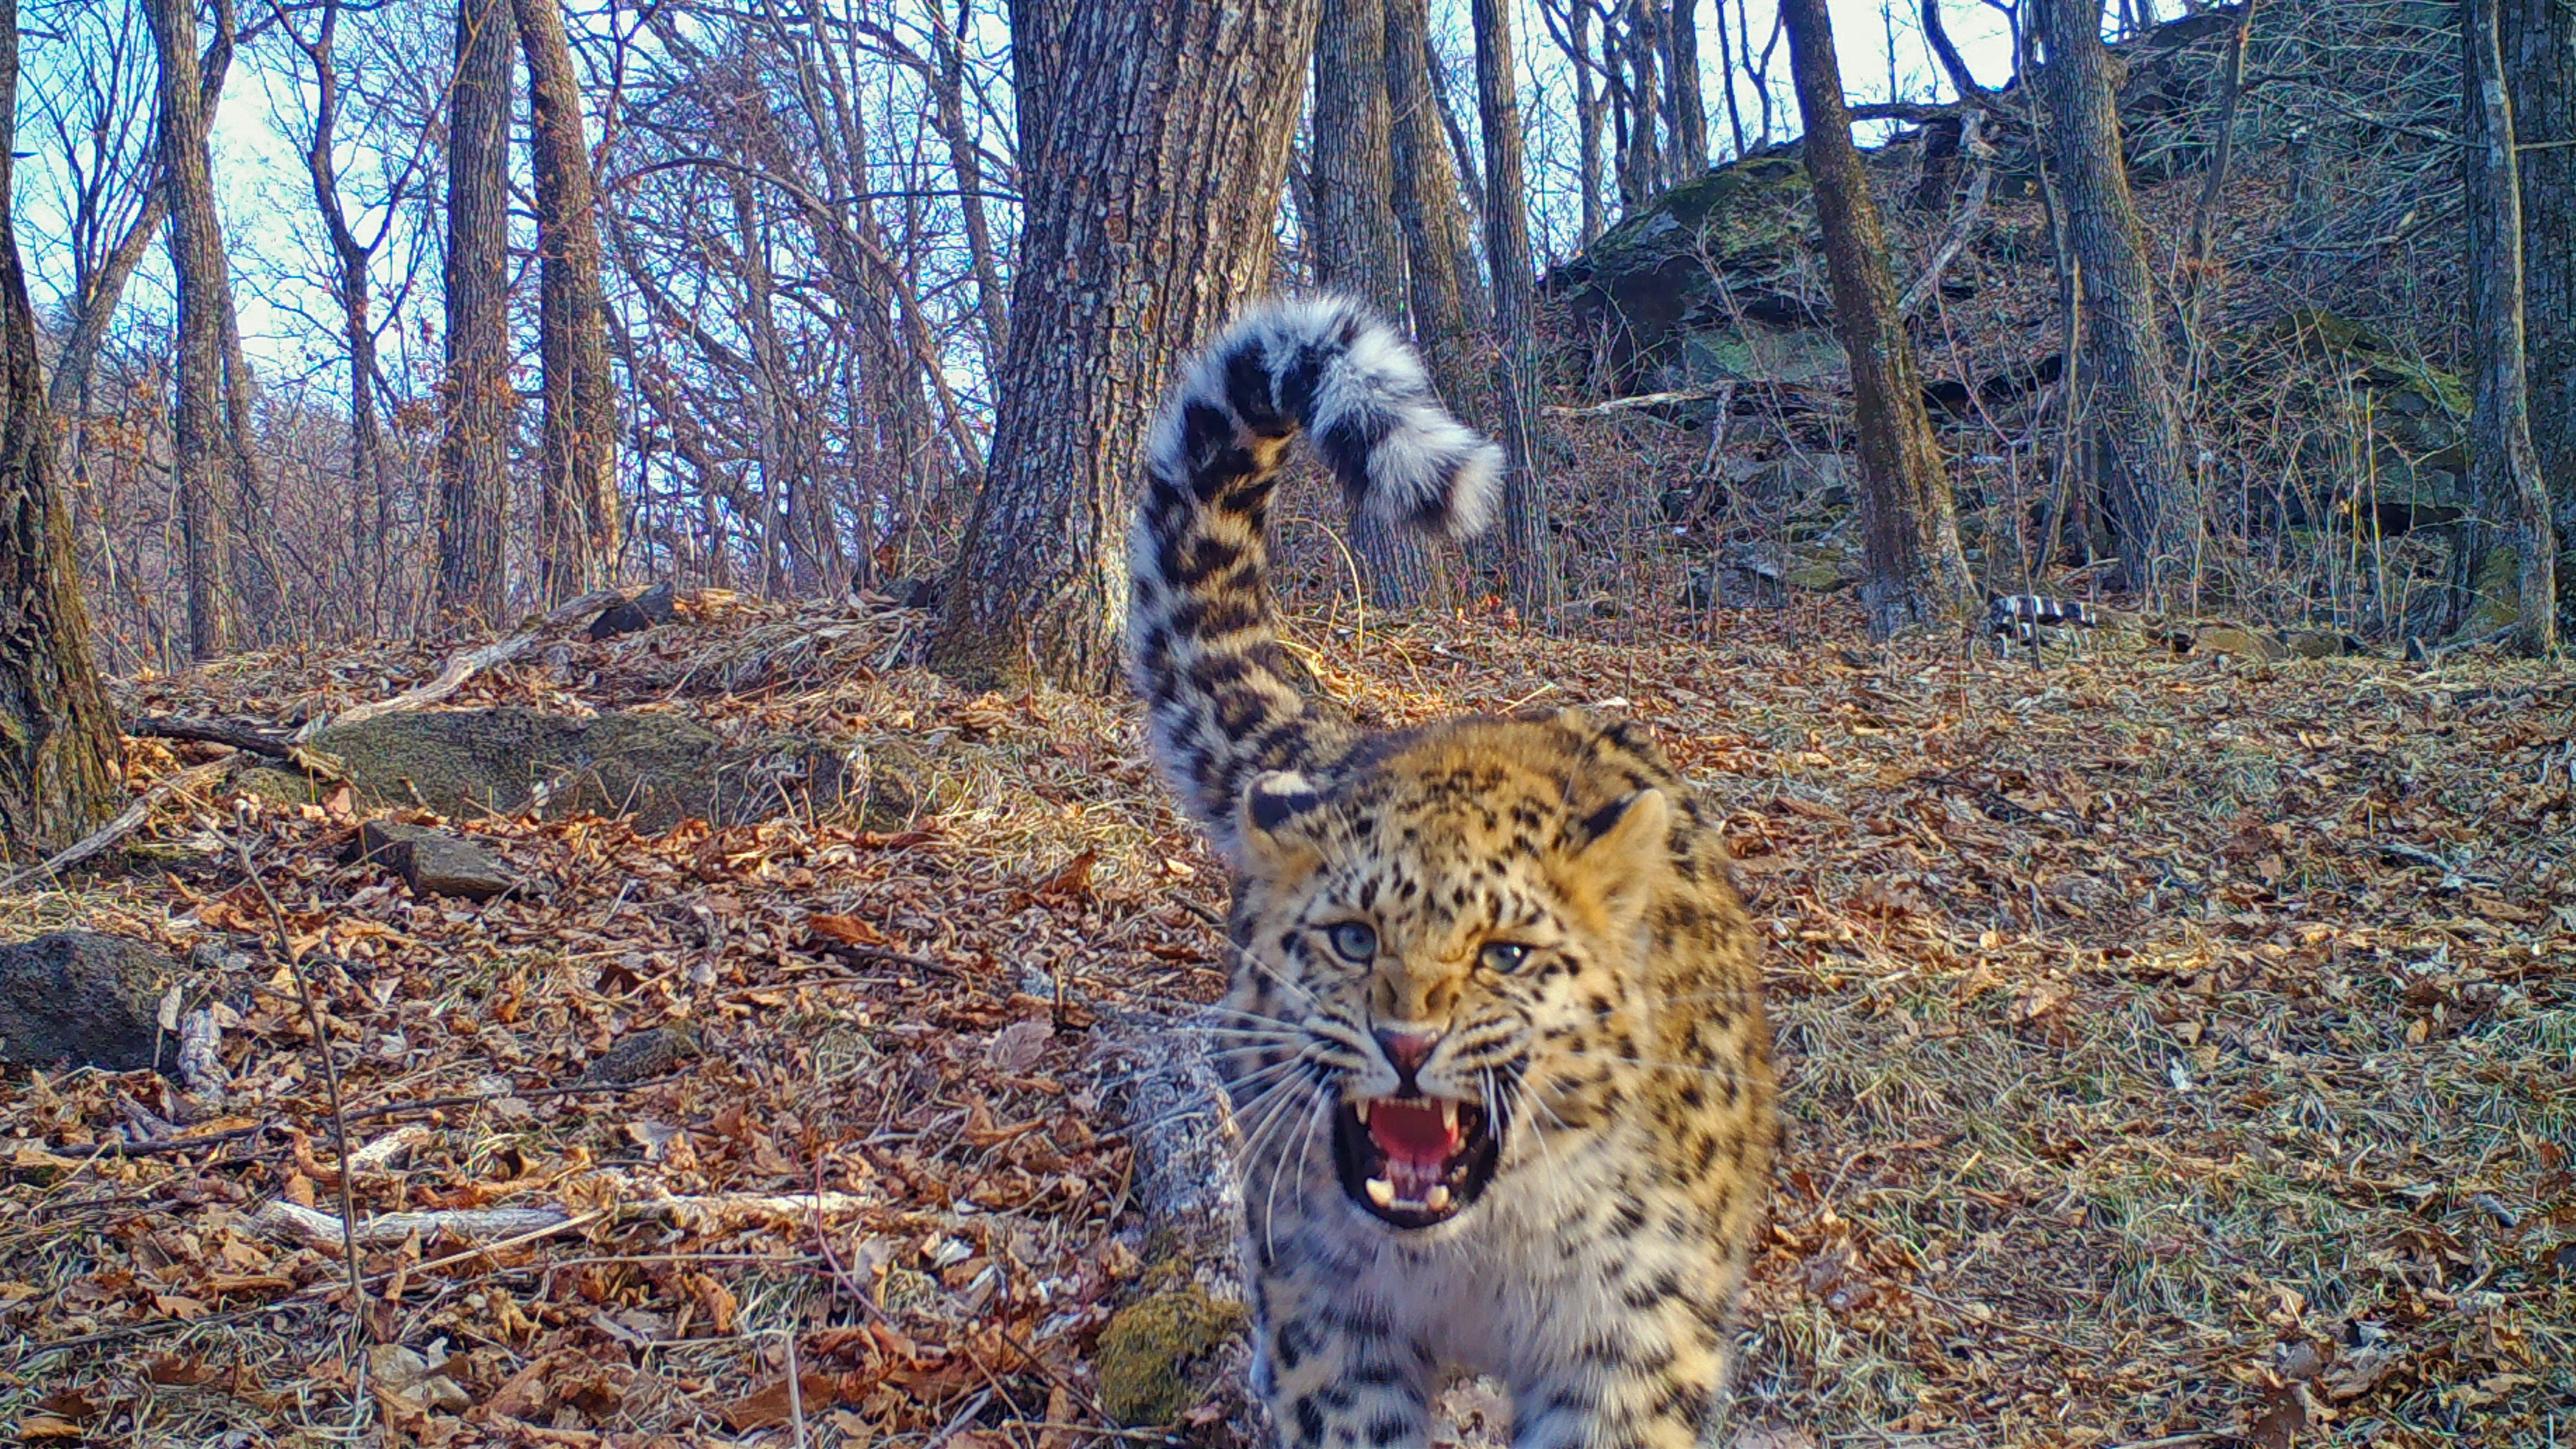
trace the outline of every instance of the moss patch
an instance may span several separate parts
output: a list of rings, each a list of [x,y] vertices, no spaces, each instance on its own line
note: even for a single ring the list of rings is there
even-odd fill
[[[1219,1350],[1242,1329],[1248,1317],[1243,1305],[1216,1300],[1195,1284],[1148,1295],[1114,1315],[1098,1342],[1096,1361],[1102,1406],[1121,1425],[1157,1425],[1175,1422],[1205,1399]]]

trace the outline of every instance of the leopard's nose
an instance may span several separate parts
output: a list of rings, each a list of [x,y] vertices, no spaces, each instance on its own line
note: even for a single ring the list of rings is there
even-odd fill
[[[1374,1035],[1388,1061],[1398,1074],[1400,1087],[1399,1095],[1410,1096],[1422,1095],[1415,1075],[1436,1048],[1442,1036],[1438,1032],[1399,1030],[1380,1028],[1374,1031]]]

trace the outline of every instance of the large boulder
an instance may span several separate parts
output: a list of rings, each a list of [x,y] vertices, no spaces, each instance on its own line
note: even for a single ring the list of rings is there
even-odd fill
[[[1819,272],[1803,264],[1814,219],[1811,183],[1794,145],[1761,151],[1678,185],[1601,236],[1587,251],[1549,275],[1550,292],[1570,299],[1581,334],[1604,339],[1620,392],[1658,391],[1731,378],[1801,379],[1840,371],[1843,362],[1830,334]]]
[[[85,931],[63,931],[20,943],[0,944],[0,1063],[46,1069],[65,1063],[125,1072],[154,1066],[158,1004],[167,986],[181,975],[181,966],[160,951],[135,941]]]
[[[339,762],[360,804],[376,808],[424,807],[445,815],[513,814],[631,816],[639,829],[659,832],[693,817],[721,825],[750,823],[789,811],[831,812],[853,792],[851,764],[844,752],[815,741],[783,736],[732,745],[696,721],[666,713],[606,712],[584,718],[509,706],[485,710],[400,712],[320,732],[310,748]],[[243,786],[274,797],[307,799],[311,782],[291,770],[248,771]]]

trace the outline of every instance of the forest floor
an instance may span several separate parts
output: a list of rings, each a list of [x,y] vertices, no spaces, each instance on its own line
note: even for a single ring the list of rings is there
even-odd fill
[[[1142,1272],[1132,1162],[1094,1027],[1126,1009],[1181,1009],[1221,991],[1224,875],[1145,768],[1131,708],[1057,693],[973,699],[896,663],[919,616],[854,607],[793,613],[740,606],[478,679],[450,704],[679,710],[719,728],[914,740],[931,770],[909,822],[790,819],[645,837],[614,821],[454,820],[542,889],[478,906],[415,898],[377,865],[344,864],[345,800],[296,808],[177,798],[137,838],[162,859],[0,897],[0,936],[80,925],[165,946],[246,952],[226,1103],[169,1139],[129,1145],[127,1122],[189,1115],[158,1077],[80,1072],[0,1084],[0,1413],[26,1442],[348,1443],[350,1426],[427,1443],[901,1445],[913,1449],[1068,1449],[1104,1439],[1093,1345]],[[2339,659],[2266,666],[2101,647],[2080,660],[1966,659],[1955,640],[1877,647],[1831,607],[1723,613],[1703,634],[1532,638],[1477,619],[1411,617],[1302,638],[1328,688],[1363,717],[1392,723],[1528,703],[1597,704],[1645,719],[1719,808],[1770,949],[1766,977],[1786,1081],[1787,1149],[1744,1318],[1738,1421],[1765,1445],[2576,1444],[2576,679],[2526,664]],[[365,1309],[354,1312],[340,1242],[263,1232],[277,1198],[337,1213],[342,1169],[295,978],[262,953],[271,915],[231,842],[241,842],[276,900],[335,1044],[349,1138],[385,1146],[345,1178],[359,1215],[527,1208],[532,1229],[477,1249],[430,1230],[364,1251]],[[281,719],[388,695],[436,672],[427,649],[248,657],[119,689],[125,706]],[[136,786],[212,752],[135,740]],[[1179,1436],[1221,1443],[1224,1422],[1203,1414]]]

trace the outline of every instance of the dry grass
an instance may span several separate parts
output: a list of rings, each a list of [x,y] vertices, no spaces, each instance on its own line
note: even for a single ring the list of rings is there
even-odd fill
[[[2367,659],[2257,668],[2107,651],[2076,663],[1965,662],[1945,640],[1876,649],[1833,611],[1720,615],[1713,637],[1534,639],[1469,619],[1371,620],[1366,651],[1329,629],[1304,640],[1354,710],[1390,722],[1517,703],[1608,703],[1648,720],[1721,807],[1763,920],[1792,1125],[1747,1323],[1741,1416],[1836,1443],[2115,1444],[2197,1433],[2254,1443],[2554,1445],[2576,1419],[2576,1075],[2576,680],[2535,666],[2462,660],[2428,673]],[[462,702],[685,709],[726,727],[911,739],[933,759],[929,807],[907,832],[810,819],[641,839],[613,822],[458,821],[550,891],[477,909],[423,901],[334,851],[348,825],[326,808],[258,817],[253,847],[316,970],[361,1140],[418,1121],[435,1133],[401,1173],[358,1181],[361,1212],[486,1204],[608,1209],[584,1228],[462,1261],[437,1240],[371,1255],[370,1339],[453,1353],[465,1417],[351,1392],[359,1354],[336,1255],[261,1241],[244,1223],[259,1202],[327,1186],[331,1138],[301,1021],[265,963],[222,978],[243,1009],[230,1102],[191,1130],[260,1129],[196,1151],[122,1154],[119,1095],[180,1111],[157,1081],[75,1073],[0,1088],[10,1185],[0,1191],[0,1415],[131,1443],[319,1441],[362,1419],[434,1442],[789,1443],[783,1353],[795,1333],[808,1441],[1060,1449],[1085,1437],[1014,1422],[1090,1424],[1088,1344],[1138,1269],[1127,1155],[1084,1040],[1102,1012],[1214,994],[1222,880],[1143,768],[1131,711],[1058,694],[970,700],[901,665],[905,615],[735,607],[476,685]],[[257,900],[204,844],[237,826],[224,802],[198,801],[153,825],[176,862],[0,901],[0,932],[80,924],[166,943],[256,949]],[[422,651],[255,660],[134,687],[138,702],[279,716],[381,694],[433,670]],[[656,1193],[800,1192],[864,1194],[860,1219],[690,1230],[614,1208]],[[689,1024],[706,1054],[633,1088],[558,1094],[622,1037]],[[933,964],[936,972],[834,952],[812,913]],[[138,745],[139,775],[175,763]]]

